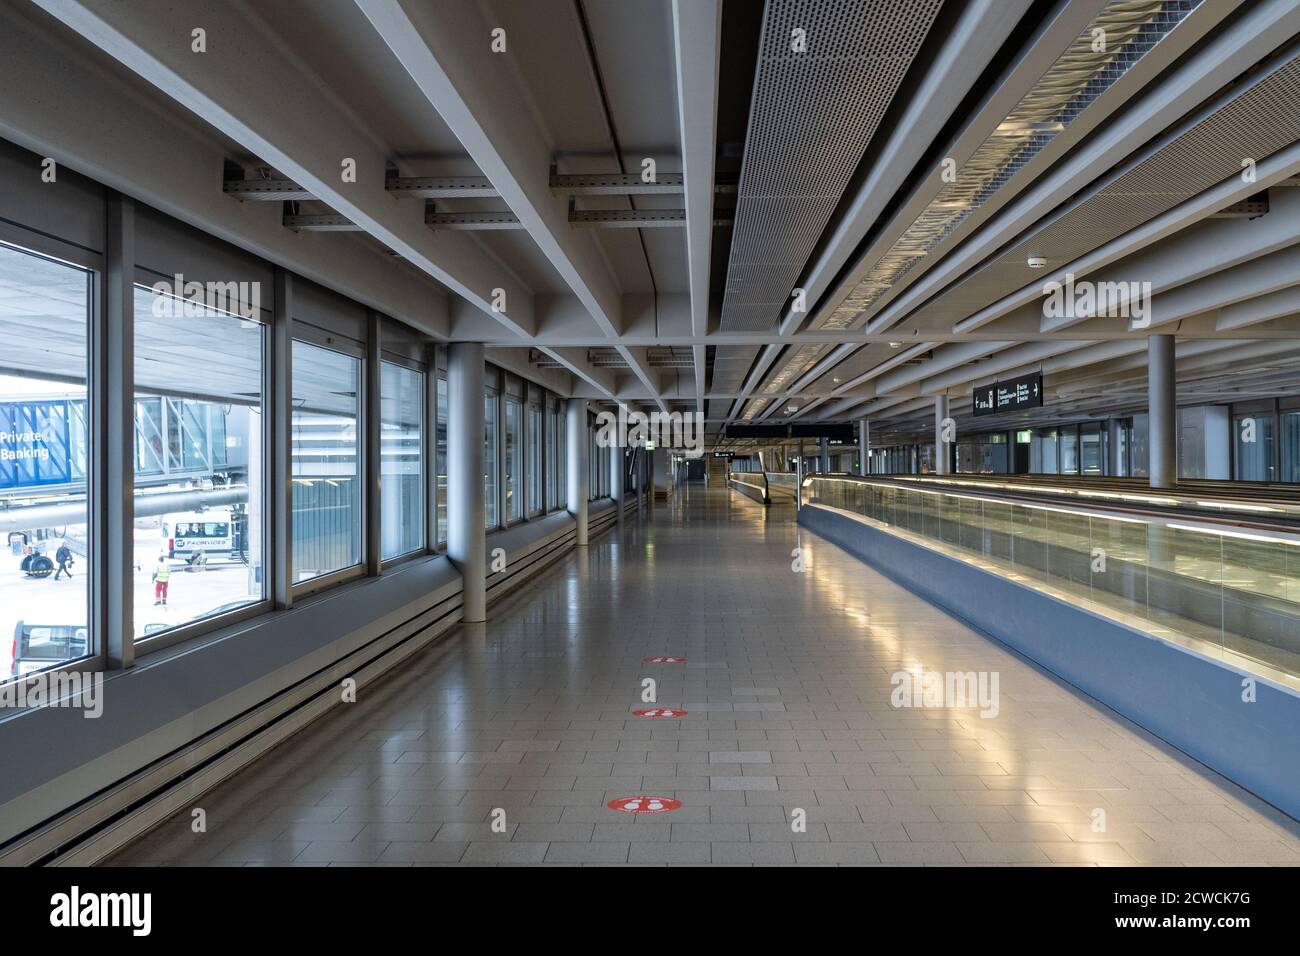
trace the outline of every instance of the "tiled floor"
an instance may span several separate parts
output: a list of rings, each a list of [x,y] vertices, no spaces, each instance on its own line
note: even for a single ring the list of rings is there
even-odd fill
[[[656,509],[653,523],[606,534],[491,610],[489,624],[462,628],[197,802],[207,812],[207,833],[193,834],[190,811],[178,815],[111,861],[126,864],[877,864],[1300,864],[1300,826],[870,570],[843,551],[795,527],[789,505],[765,509],[738,494],[692,487]],[[915,668],[998,673],[998,715],[982,718],[976,709],[891,706],[891,674]],[[675,797],[680,810],[635,816],[605,807],[614,798],[642,794]],[[684,719],[635,718],[645,677],[657,680],[657,706],[687,709]],[[642,664],[643,657],[685,656],[685,664]]]

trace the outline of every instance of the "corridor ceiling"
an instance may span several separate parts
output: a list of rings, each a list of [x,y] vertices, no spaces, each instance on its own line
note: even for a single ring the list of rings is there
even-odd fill
[[[874,434],[903,433],[932,414],[935,395],[947,394],[960,422],[978,385],[1041,370],[1047,401],[1034,420],[1109,414],[1144,404],[1145,337],[1175,332],[1182,402],[1293,392],[1300,370],[1300,11],[1294,0],[530,0],[238,0],[200,4],[153,0],[0,0],[0,52],[25,81],[0,92],[0,134],[446,341],[484,341],[493,360],[597,403],[706,413],[710,436],[727,424],[871,420]],[[1147,314],[1048,314],[1045,285],[1067,277],[1145,295]],[[40,111],[29,102],[37,88],[61,109]]]

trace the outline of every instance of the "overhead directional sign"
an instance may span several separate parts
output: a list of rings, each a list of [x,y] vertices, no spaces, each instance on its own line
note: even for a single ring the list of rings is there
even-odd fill
[[[978,387],[974,390],[974,400],[973,411],[975,416],[990,415],[1043,405],[1042,373],[1033,373],[1012,379]]]

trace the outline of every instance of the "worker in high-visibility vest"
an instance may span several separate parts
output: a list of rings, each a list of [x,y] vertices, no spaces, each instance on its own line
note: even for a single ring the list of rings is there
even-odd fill
[[[160,555],[157,566],[153,575],[153,580],[155,584],[155,606],[167,606],[168,584],[170,577],[170,569],[166,562],[166,555]]]

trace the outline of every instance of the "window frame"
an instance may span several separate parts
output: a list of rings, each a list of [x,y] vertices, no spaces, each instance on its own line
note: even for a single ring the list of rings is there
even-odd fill
[[[269,466],[263,468],[262,485],[263,597],[243,607],[191,621],[152,635],[145,635],[135,639],[132,628],[132,643],[135,657],[155,652],[224,628],[239,624],[274,609],[274,597],[266,580],[273,560],[271,499],[273,478]],[[260,376],[262,388],[262,426],[260,435],[263,459],[269,462],[272,420],[269,392],[267,386],[272,345],[272,330],[269,321],[249,320],[258,322],[262,329],[262,367]],[[134,269],[134,288],[147,288],[160,279],[170,279],[137,264]],[[134,403],[138,398],[133,367],[130,384]],[[134,520],[134,501],[132,501],[129,519]],[[134,332],[131,339],[134,351]]]
[[[359,539],[360,556],[357,563],[318,575],[304,581],[296,581],[292,561],[285,571],[289,577],[289,588],[294,601],[330,587],[368,576],[366,564],[367,534],[365,481],[367,472],[365,459],[369,420],[367,413],[366,346],[362,343],[328,334],[313,326],[305,326],[295,320],[291,324],[289,347],[291,353],[293,343],[300,342],[357,359],[356,440],[357,479],[361,492]],[[291,493],[288,502],[288,528],[291,540],[293,536],[292,499]],[[289,411],[290,449],[292,453],[292,410]],[[291,394],[292,388],[293,364],[291,363],[289,374]]]
[[[102,562],[107,555],[105,531],[110,497],[106,495],[107,461],[102,448],[103,430],[98,425],[108,392],[106,363],[103,359],[107,325],[107,286],[108,256],[8,222],[0,221],[0,245],[22,255],[31,255],[82,271],[86,287],[86,394],[87,412],[86,509],[87,557],[85,570],[87,593],[87,655],[70,661],[58,663],[23,676],[0,675],[0,687],[33,687],[48,673],[91,673],[108,671],[110,667],[107,635],[108,615],[103,599],[104,576]],[[128,634],[123,637],[133,649],[134,639]]]
[[[381,537],[380,547],[381,569],[386,569],[432,553],[429,515],[425,514],[432,499],[425,489],[430,476],[428,466],[430,459],[427,446],[429,432],[427,418],[430,407],[430,371],[424,364],[388,353],[382,353],[380,357],[381,405],[383,400],[382,389],[382,369],[385,364],[416,373],[420,376],[420,390],[418,403],[420,419],[417,431],[420,443],[418,458],[420,468],[419,473],[420,502],[422,513],[420,517],[421,540],[417,547],[383,558],[382,528],[383,510],[383,488],[380,489]],[[382,431],[383,420],[381,411],[378,426]],[[382,471],[382,441],[381,437],[381,467]]]
[[[490,497],[487,488],[487,476],[485,475],[484,511],[485,531],[489,533],[505,527],[502,519],[504,514],[502,443],[501,437],[503,410],[503,398],[499,383],[499,376],[495,368],[490,367],[485,371],[484,392],[485,414],[484,424],[483,449],[484,464],[488,461],[487,435],[494,432],[492,454],[494,473],[492,477]],[[492,514],[488,509],[488,497],[492,498]],[[493,412],[490,418],[487,413],[489,406]]]
[[[501,426],[500,430],[501,446],[501,528],[507,528],[515,526],[528,519],[524,500],[525,484],[525,430],[526,404],[515,396],[503,391],[501,395]],[[515,433],[513,437],[513,454],[518,457],[513,476],[509,475],[511,460],[511,437],[510,414],[512,404],[517,409]],[[518,513],[512,516],[509,506],[512,490],[515,494],[514,499],[518,505]]]

